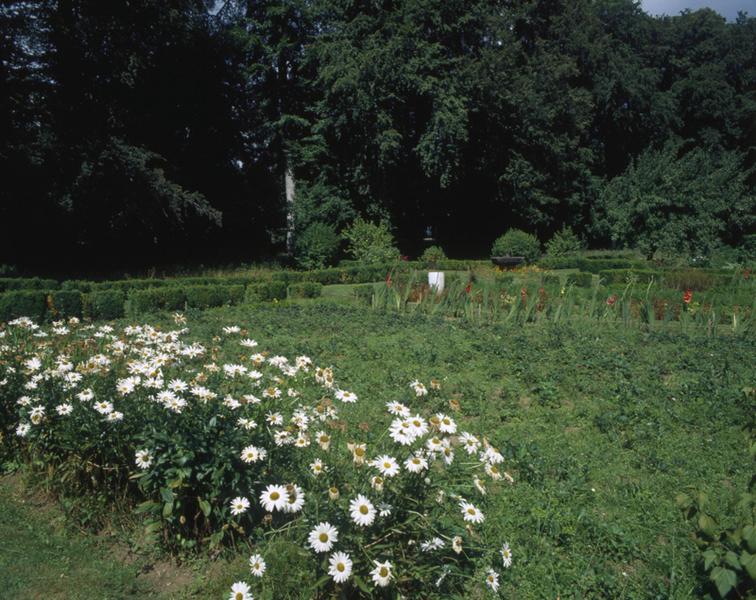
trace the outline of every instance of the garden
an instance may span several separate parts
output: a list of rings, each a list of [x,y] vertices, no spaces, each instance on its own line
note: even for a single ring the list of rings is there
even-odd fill
[[[5,470],[22,474],[27,486],[64,509],[66,523],[90,532],[114,529],[136,556],[164,557],[199,570],[174,597],[291,598],[657,597],[742,596],[752,589],[756,555],[752,480],[754,453],[754,284],[747,267],[698,268],[658,264],[630,251],[556,250],[557,237],[545,254],[522,232],[511,232],[496,242],[491,254],[523,255],[523,265],[503,271],[488,261],[454,261],[434,247],[414,261],[356,258],[335,267],[311,270],[247,268],[198,275],[94,281],[9,277],[1,280],[0,382]],[[138,572],[123,573],[107,597],[143,593]],[[446,274],[444,289],[428,285],[429,270]],[[29,591],[27,584],[11,577],[10,586]]]

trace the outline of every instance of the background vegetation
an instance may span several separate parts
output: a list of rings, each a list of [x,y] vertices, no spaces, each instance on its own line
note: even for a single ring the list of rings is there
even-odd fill
[[[636,245],[645,252],[664,251],[695,257],[742,245],[753,225],[756,52],[756,19],[743,16],[730,23],[709,9],[656,19],[644,13],[636,0],[577,0],[338,2],[330,0],[139,0],[113,3],[106,12],[96,0],[28,0],[4,2],[0,8],[0,164],[5,177],[0,196],[0,221],[8,225],[0,241],[0,261],[24,269],[124,269],[169,262],[198,263],[264,258],[283,249],[287,224],[293,226],[301,265],[324,265],[334,253],[333,235],[315,223],[329,223],[339,232],[357,216],[390,222],[402,252],[418,256],[427,225],[450,256],[486,256],[494,239],[510,228],[524,229],[544,242],[566,225],[592,247]],[[297,190],[288,222],[284,190],[286,172]]]

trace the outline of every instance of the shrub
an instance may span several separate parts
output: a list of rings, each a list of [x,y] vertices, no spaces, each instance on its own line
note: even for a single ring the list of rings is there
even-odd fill
[[[322,284],[314,282],[303,282],[299,283],[291,284],[288,288],[289,297],[296,298],[313,298],[321,296],[322,292]]]
[[[270,281],[272,282],[253,284],[247,286],[244,300],[247,302],[253,302],[279,300],[285,299],[287,294],[287,284],[283,281]]]
[[[439,264],[447,258],[442,248],[438,246],[431,246],[425,249],[420,258],[420,262],[424,264],[425,266],[439,268]]]
[[[50,279],[32,278],[22,278],[4,277],[0,279],[0,292],[14,290],[47,290],[58,289],[60,284],[57,280]]]
[[[90,281],[82,280],[66,280],[61,283],[61,289],[66,290],[76,290],[83,293],[88,293],[93,289],[96,284]]]
[[[83,299],[83,312],[85,317],[95,320],[111,320],[124,317],[125,311],[126,294],[119,290],[105,290],[101,291],[93,291],[85,295]]]
[[[626,269],[610,269],[599,271],[599,277],[607,284],[623,284],[632,281],[639,283],[647,283],[651,281],[660,281],[661,276],[660,272],[654,270]]]
[[[571,228],[565,226],[560,231],[556,232],[550,240],[546,244],[546,252],[548,256],[566,256],[573,255],[581,251],[584,245],[578,236],[573,232]]]
[[[520,256],[524,257],[526,263],[531,263],[537,260],[540,255],[540,244],[536,237],[523,231],[514,229],[511,229],[496,240],[491,248],[492,256]]]
[[[52,319],[73,317],[82,318],[82,296],[80,291],[76,290],[60,290],[51,292],[47,298],[48,311]]]
[[[244,286],[238,285],[226,286],[228,285],[197,285],[182,287],[186,297],[186,303],[188,307],[201,309],[226,305],[238,304],[244,297]]]
[[[699,269],[689,269],[691,270],[664,272],[663,278],[665,286],[671,288],[679,290],[689,290],[701,291],[720,286],[727,285],[733,278],[732,274],[715,273]]]
[[[383,221],[377,224],[366,221],[358,217],[353,223],[342,232],[342,236],[348,243],[347,251],[361,264],[371,264],[398,260],[400,256],[387,222]]]
[[[334,226],[323,222],[312,222],[295,240],[295,256],[297,264],[308,269],[317,269],[332,265],[336,260],[340,247],[341,240]]]
[[[40,320],[44,317],[47,305],[45,293],[41,291],[29,290],[20,290],[16,291],[11,291],[0,294],[0,322],[10,321],[18,317],[25,316],[33,319]]]
[[[127,279],[123,280],[105,281],[96,284],[94,289],[101,290],[112,289],[127,292],[134,290],[146,289],[159,287],[172,286],[176,284],[173,281],[160,279]]]
[[[587,288],[592,287],[593,283],[593,274],[581,272],[571,273],[566,276],[566,284],[572,284],[578,287]]]
[[[543,256],[538,261],[538,266],[545,269],[570,269],[579,268],[580,257],[575,255],[569,256]]]
[[[127,316],[134,316],[161,310],[181,310],[185,307],[186,301],[186,295],[183,289],[178,287],[164,287],[151,289],[133,290],[129,292],[126,304],[126,312]]]

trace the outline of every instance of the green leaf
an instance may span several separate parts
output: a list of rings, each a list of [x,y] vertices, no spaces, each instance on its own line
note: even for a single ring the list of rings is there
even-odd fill
[[[730,566],[736,570],[741,570],[741,565],[737,555],[733,551],[728,551],[725,555],[725,562]]]
[[[132,511],[136,514],[140,514],[148,512],[151,512],[155,510],[159,507],[159,503],[152,501],[146,501],[141,503]]]
[[[704,567],[706,571],[710,570],[712,565],[718,563],[719,559],[718,553],[714,549],[709,549],[703,553],[704,561]]]
[[[752,554],[744,551],[740,555],[740,563],[745,569],[749,575],[752,579],[756,580],[756,554]]]
[[[735,586],[737,582],[737,578],[735,572],[729,569],[717,567],[712,570],[710,578],[715,584],[720,595],[723,599]]]
[[[171,501],[172,502],[167,502],[163,505],[163,509],[162,514],[164,518],[167,518],[171,516],[173,511],[173,502]]]
[[[164,502],[168,503],[168,502],[172,503],[173,501],[174,495],[171,489],[167,488],[161,488],[160,492],[162,498]]]
[[[743,527],[742,534],[743,539],[747,542],[749,552],[756,553],[756,527],[752,525],[747,525]]]
[[[198,503],[201,510],[205,517],[208,517],[211,513],[212,508],[211,507],[210,503],[200,498]]]
[[[680,509],[685,510],[692,506],[693,502],[689,495],[681,493],[677,495],[675,499],[676,503]]]
[[[367,594],[371,594],[370,589],[365,582],[360,576],[355,574],[354,576],[354,580],[358,588],[362,591]]]
[[[701,531],[706,535],[711,538],[716,538],[716,522],[710,516],[705,513],[700,513],[698,520],[698,526]]]

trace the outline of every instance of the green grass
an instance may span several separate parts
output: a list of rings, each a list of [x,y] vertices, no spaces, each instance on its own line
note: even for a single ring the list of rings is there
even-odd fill
[[[741,388],[753,384],[756,344],[754,336],[722,337],[645,330],[604,323],[574,325],[543,323],[522,326],[474,325],[451,319],[383,313],[335,304],[351,294],[350,286],[328,286],[325,301],[216,309],[191,314],[189,336],[204,339],[226,324],[246,325],[260,346],[287,355],[309,354],[321,365],[333,364],[344,387],[357,393],[368,425],[384,412],[384,402],[401,398],[413,378],[441,380],[444,399],[458,399],[462,408],[459,420],[471,429],[492,432],[491,442],[502,450],[515,483],[494,495],[486,523],[513,547],[515,565],[501,576],[503,598],[688,598],[702,595],[697,551],[690,538],[691,527],[675,506],[675,495],[694,487],[710,495],[713,511],[725,526],[728,515],[717,513],[736,492],[745,489],[752,470],[744,427],[754,411],[746,402]],[[0,490],[0,536],[11,535],[0,556],[0,582],[19,597],[33,597],[47,586],[61,597],[108,597],[140,593],[134,568],[111,562],[105,550],[51,528],[30,509],[8,499]],[[219,566],[191,589],[201,597],[215,597],[246,573],[237,563]],[[300,598],[294,590],[279,597]],[[100,596],[85,594],[102,589]]]

